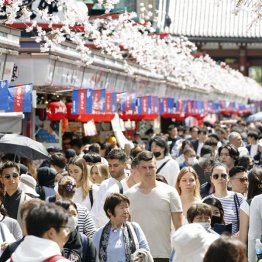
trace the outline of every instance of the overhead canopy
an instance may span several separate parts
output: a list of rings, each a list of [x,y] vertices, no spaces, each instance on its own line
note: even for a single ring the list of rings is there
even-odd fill
[[[0,133],[21,133],[22,121],[23,117],[24,119],[24,114],[22,113],[0,113]]]

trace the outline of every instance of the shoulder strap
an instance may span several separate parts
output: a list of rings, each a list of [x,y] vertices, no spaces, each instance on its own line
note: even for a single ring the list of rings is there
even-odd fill
[[[240,203],[236,192],[234,195],[234,201],[236,210],[237,218],[237,231],[239,231],[239,223],[240,225],[239,220],[239,210],[238,210],[240,206]]]
[[[3,228],[0,222],[0,231],[3,243],[4,242],[6,241],[6,240]]]
[[[167,160],[157,169],[156,174],[158,174],[163,167],[171,160],[169,159]]]
[[[130,222],[126,222],[128,227],[129,227],[130,230],[133,237],[133,238],[136,248],[137,251],[139,248],[139,243],[136,231],[136,227],[134,223]]]
[[[123,186],[121,182],[119,181],[117,184],[119,188],[119,193],[122,194],[123,194]]]
[[[92,185],[89,190],[89,197],[91,204],[91,208],[92,208],[94,201],[93,196],[93,192]]]
[[[82,246],[83,250],[82,253],[83,251],[83,261],[86,261],[87,248],[88,242],[88,237],[82,233],[80,233]]]
[[[44,262],[56,262],[60,259],[64,259],[65,258],[61,255],[56,255],[54,256],[53,256],[43,261]]]

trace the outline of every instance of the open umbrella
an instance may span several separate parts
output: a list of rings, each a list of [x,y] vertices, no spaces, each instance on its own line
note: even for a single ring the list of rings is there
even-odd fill
[[[6,134],[0,138],[0,152],[7,153],[11,153],[17,156],[18,156],[33,160],[40,159],[47,159],[49,158],[48,153],[46,149],[43,144],[29,138],[25,136],[14,134]]]
[[[246,120],[249,124],[251,122],[262,121],[262,112],[257,112],[259,113],[256,113],[252,115],[249,116]]]

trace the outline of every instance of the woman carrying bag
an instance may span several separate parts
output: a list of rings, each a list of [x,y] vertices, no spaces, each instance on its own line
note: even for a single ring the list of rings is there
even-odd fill
[[[141,261],[148,259],[147,261],[153,261],[150,253],[148,244],[144,234],[140,226],[136,223],[127,221],[130,219],[129,208],[129,199],[125,196],[117,193],[113,193],[106,198],[104,206],[105,211],[110,220],[106,225],[102,227],[95,233],[93,238],[93,242],[97,251],[101,262],[112,262],[119,261],[124,262],[137,261]],[[134,253],[140,250],[142,254],[143,252],[144,258],[140,255],[135,257]]]

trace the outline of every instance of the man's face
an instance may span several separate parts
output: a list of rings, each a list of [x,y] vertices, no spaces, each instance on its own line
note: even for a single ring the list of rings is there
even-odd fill
[[[50,228],[49,231],[48,237],[51,241],[52,240],[58,244],[61,249],[63,248],[65,244],[68,240],[70,235],[70,229],[67,225],[63,225],[58,229]]]
[[[63,142],[63,149],[64,151],[71,148],[70,142],[72,141],[69,139],[64,139]]]
[[[177,128],[173,128],[169,131],[170,137],[176,137],[177,135]]]
[[[191,138],[196,140],[198,137],[198,129],[197,128],[193,128],[191,132]]]
[[[198,136],[199,137],[199,141],[203,143],[207,140],[208,137],[207,134],[203,133],[205,132],[200,132]]]
[[[155,159],[153,159],[149,161],[140,161],[140,162],[137,168],[140,175],[141,181],[145,180],[149,178],[150,179],[154,179],[155,181],[156,175],[156,163]]]
[[[248,187],[248,174],[245,172],[239,172],[234,176],[230,178],[230,181],[232,185],[232,189],[235,193],[236,192],[243,194],[247,193]]]
[[[18,170],[14,167],[9,167],[11,168],[6,168],[2,171],[2,175],[1,180],[4,186],[6,191],[11,191],[15,192],[18,188],[18,186],[20,179]]]
[[[126,167],[126,162],[121,161],[117,159],[109,159],[108,162],[109,168],[109,172],[112,177],[116,179],[120,178],[124,175],[124,171]]]
[[[242,146],[242,139],[240,135],[238,136],[236,136],[236,137],[232,139],[231,144],[232,144],[238,148]]]

